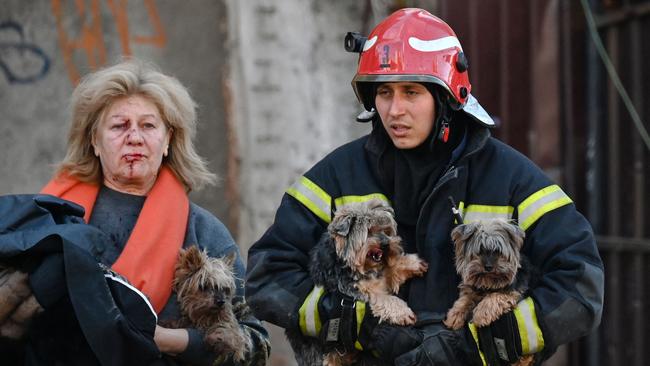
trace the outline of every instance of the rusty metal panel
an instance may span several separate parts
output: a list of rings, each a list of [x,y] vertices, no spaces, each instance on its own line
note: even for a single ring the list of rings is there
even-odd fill
[[[580,2],[564,0],[498,1],[445,0],[439,3],[440,14],[456,30],[468,53],[473,92],[490,113],[502,122],[495,135],[530,157],[566,188],[580,210],[586,214],[594,227],[605,267],[606,295],[602,324],[596,333],[569,345],[566,360],[552,360],[549,364],[614,365],[650,365],[646,350],[650,348],[650,323],[646,316],[650,311],[650,279],[647,273],[650,262],[650,182],[650,152],[643,143],[623,102],[595,49],[589,34]],[[650,42],[642,40],[650,31],[650,0],[588,0],[594,12],[600,36],[627,92],[646,126],[650,129],[650,71],[646,65],[650,55]]]

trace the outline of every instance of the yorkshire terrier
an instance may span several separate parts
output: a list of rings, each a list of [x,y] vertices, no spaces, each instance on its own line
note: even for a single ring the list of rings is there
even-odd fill
[[[181,319],[165,323],[165,326],[177,328],[194,327],[204,332],[204,340],[218,355],[232,355],[234,361],[241,362],[252,347],[250,335],[242,330],[237,320],[246,310],[239,304],[237,309],[233,309],[233,300],[236,290],[236,285],[233,270],[233,264],[236,258],[234,254],[221,258],[210,258],[205,251],[199,250],[197,246],[192,246],[181,250],[175,271],[173,286],[178,298],[182,315]]]
[[[405,254],[401,242],[401,238],[396,234],[397,227],[392,209],[379,200],[372,200],[368,202],[345,205],[339,209],[318,243],[310,252],[309,273],[315,285],[323,287],[325,292],[337,291],[354,299],[368,303],[372,313],[379,321],[399,325],[413,325],[417,318],[405,301],[395,295],[403,283],[410,278],[424,275],[428,265],[415,254]],[[345,353],[337,350],[326,349],[318,340],[287,332],[288,337],[299,365],[346,365],[359,363],[359,353],[355,351]]]
[[[500,219],[493,219],[458,225],[450,234],[454,244],[456,269],[461,278],[460,295],[448,312],[444,324],[451,329],[461,329],[469,320],[479,328],[487,326],[495,321],[504,314],[513,310],[526,294],[533,279],[534,273],[531,263],[520,252],[526,233],[516,224]],[[521,366],[533,364],[533,355],[525,355],[514,364]]]

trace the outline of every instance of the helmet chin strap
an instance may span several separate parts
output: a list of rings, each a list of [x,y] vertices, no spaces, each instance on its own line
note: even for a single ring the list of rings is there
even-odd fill
[[[436,107],[436,114],[434,122],[433,138],[431,140],[431,144],[430,148],[433,149],[435,143],[439,142],[444,143],[448,142],[450,131],[450,123],[453,115],[453,111],[448,102],[448,96],[435,87],[427,87],[433,96]]]

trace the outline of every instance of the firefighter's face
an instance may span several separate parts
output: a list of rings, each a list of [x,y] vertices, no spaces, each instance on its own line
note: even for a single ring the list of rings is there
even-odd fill
[[[410,82],[392,82],[381,84],[377,89],[375,100],[375,105],[385,129],[395,146],[400,149],[412,149],[422,144],[430,135],[434,125],[435,105],[433,97],[422,84]]]

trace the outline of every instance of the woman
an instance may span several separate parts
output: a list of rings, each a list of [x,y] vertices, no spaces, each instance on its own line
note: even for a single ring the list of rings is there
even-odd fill
[[[195,152],[192,140],[195,134],[196,116],[194,101],[179,81],[156,70],[150,65],[134,60],[128,60],[87,75],[75,89],[72,98],[72,119],[66,155],[53,178],[42,191],[74,202],[85,208],[85,221],[109,235],[110,241],[89,249],[96,259],[123,276],[149,298],[158,316],[158,322],[180,318],[178,302],[172,290],[174,267],[181,248],[197,245],[216,258],[236,252],[235,278],[244,279],[245,270],[236,245],[225,226],[209,212],[189,201],[187,192],[215,182],[216,176],[207,170],[205,161]],[[224,356],[205,351],[201,332],[195,329],[171,329],[156,325],[154,338],[155,344],[168,359],[184,364],[210,365],[224,361]],[[264,364],[268,353],[267,333],[256,318],[250,316],[240,320],[241,327],[252,336],[253,347],[246,361],[251,364]],[[239,279],[237,302],[243,302],[243,283]]]
[[[421,9],[400,9],[379,23],[365,40],[349,34],[345,47],[361,53],[353,88],[367,112],[362,119],[373,122],[370,134],[337,148],[307,171],[284,195],[273,224],[248,252],[247,297],[257,317],[303,335],[310,342],[324,342],[338,350],[361,349],[369,351],[385,363],[400,365],[461,365],[514,363],[523,354],[537,354],[538,362],[550,356],[557,347],[592,331],[600,321],[603,297],[603,268],[589,223],[578,213],[571,199],[530,160],[489,135],[494,123],[470,93],[467,59],[454,32],[444,21]],[[392,205],[406,252],[416,252],[429,264],[427,273],[404,284],[399,292],[417,316],[416,327],[400,327],[377,323],[365,306],[351,306],[354,302],[341,300],[342,294],[323,292],[311,279],[307,269],[310,249],[316,244],[338,208],[350,203],[380,198]],[[449,197],[459,204],[464,222],[494,219],[514,220],[527,234],[522,250],[543,273],[543,278],[512,311],[506,313],[489,326],[453,331],[441,325],[446,313],[458,297],[459,276],[456,271],[450,234],[456,219]]]

